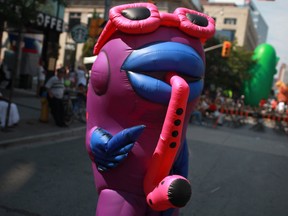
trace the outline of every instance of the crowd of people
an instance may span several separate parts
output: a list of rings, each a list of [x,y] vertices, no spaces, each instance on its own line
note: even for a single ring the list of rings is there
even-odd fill
[[[207,118],[214,120],[213,124],[222,125],[223,125],[225,116],[223,112],[223,109],[239,109],[239,110],[244,108],[244,98],[242,95],[239,99],[235,100],[234,100],[230,97],[225,97],[221,91],[218,91],[216,95],[212,97],[209,93],[209,91],[205,91],[203,95],[202,94],[195,109],[191,116],[191,121],[196,120],[194,121],[198,124],[202,124]]]
[[[201,125],[209,123],[215,127],[217,126],[221,126],[226,123],[235,127],[243,124],[245,120],[249,117],[255,120],[255,126],[263,126],[265,119],[275,121],[279,121],[284,124],[285,127],[288,127],[288,106],[285,102],[277,100],[277,97],[273,96],[267,99],[260,100],[259,105],[255,107],[245,105],[245,99],[244,95],[239,96],[238,98],[234,98],[226,96],[220,91],[214,97],[209,94],[209,91],[205,91],[201,96],[195,109],[191,115],[190,122]]]
[[[43,97],[48,103],[50,112],[54,120],[56,125],[60,127],[67,127],[65,120],[64,100],[65,94],[73,93],[77,97],[72,107],[76,109],[79,108],[78,104],[84,100],[86,100],[86,94],[88,79],[88,74],[84,66],[80,65],[75,69],[72,67],[60,67],[56,70],[54,75],[48,78],[47,73],[44,68],[41,60],[39,63],[38,74],[36,75],[37,79],[36,95],[42,99]],[[7,127],[13,127],[17,125],[20,121],[20,117],[17,105],[14,103],[10,103],[10,110],[8,123]],[[0,120],[1,128],[4,128],[6,123],[6,116],[8,104],[9,100],[0,93]],[[8,77],[4,76],[2,81],[6,81]],[[2,87],[7,88],[8,84]]]

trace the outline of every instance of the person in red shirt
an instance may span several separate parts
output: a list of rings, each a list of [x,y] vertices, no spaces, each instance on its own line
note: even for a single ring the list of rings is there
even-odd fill
[[[272,101],[271,99],[271,109],[274,111],[276,109],[278,102],[277,104],[277,100],[273,99]]]
[[[262,108],[264,108],[265,103],[266,105],[267,100],[264,98],[262,98],[259,103],[259,107]]]

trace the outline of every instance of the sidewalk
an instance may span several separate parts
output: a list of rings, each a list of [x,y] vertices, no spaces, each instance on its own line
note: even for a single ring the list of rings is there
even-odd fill
[[[20,116],[20,121],[18,125],[12,128],[9,128],[8,131],[0,131],[0,148],[4,148],[21,144],[25,143],[26,144],[48,140],[53,140],[65,137],[78,136],[85,135],[86,124],[82,123],[75,120],[68,128],[57,127],[54,123],[52,116],[49,113],[49,119],[47,123],[43,123],[39,121],[41,113],[41,101],[39,97],[37,97],[35,91],[29,90],[18,89],[14,89],[13,97],[12,102],[16,104],[18,108]],[[9,90],[0,89],[1,93],[8,98]]]

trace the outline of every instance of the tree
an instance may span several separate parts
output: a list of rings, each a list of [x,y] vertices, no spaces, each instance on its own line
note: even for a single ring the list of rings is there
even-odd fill
[[[30,20],[35,20],[38,12],[37,9],[39,8],[40,4],[43,1],[39,0],[10,0],[8,1],[4,0],[0,0],[1,4],[0,11],[0,17],[2,21],[3,22],[8,21],[9,25],[15,28],[18,28],[26,26],[32,21]]]
[[[93,51],[95,44],[97,41],[97,39],[95,38],[89,37],[85,43],[83,47],[82,54],[83,58],[86,57],[94,56],[93,55]]]
[[[88,24],[89,32],[89,36],[83,47],[82,54],[83,57],[88,57],[93,55],[93,50],[98,38],[102,31],[105,24],[105,20],[99,16],[101,15],[96,12],[96,10],[95,8],[93,14],[92,19],[91,17]]]
[[[250,75],[249,70],[255,63],[252,58],[253,52],[245,49],[237,45],[237,41],[232,42],[232,47],[230,55],[228,58],[221,58],[221,48],[206,52],[206,66],[205,85],[205,89],[210,88],[211,85],[215,85],[215,87],[219,87],[225,90],[233,90],[234,95],[238,96],[242,93],[243,89],[243,85],[244,81],[250,79]],[[216,38],[212,38],[206,42],[205,47],[209,47],[220,44],[224,41]]]

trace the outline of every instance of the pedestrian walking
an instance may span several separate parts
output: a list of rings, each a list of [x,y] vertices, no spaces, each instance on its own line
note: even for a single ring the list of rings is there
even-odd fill
[[[48,94],[47,95],[48,102],[51,110],[51,113],[54,119],[57,126],[61,127],[65,127],[67,126],[64,122],[64,107],[63,100],[65,88],[64,83],[64,77],[66,73],[66,69],[63,67],[58,69],[57,68],[56,74],[50,78],[47,82],[45,86],[47,90]]]
[[[45,91],[45,86],[46,72],[43,66],[43,64],[41,60],[39,63],[39,66],[37,74],[37,96],[42,97],[43,97],[43,94],[44,96],[46,89]]]
[[[86,88],[87,84],[86,71],[84,67],[85,66],[79,65],[77,70],[76,71],[76,86],[78,87],[82,87]]]

